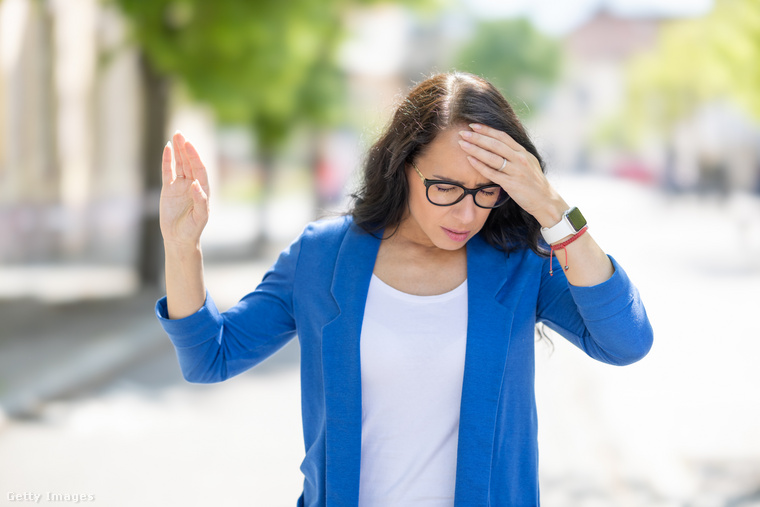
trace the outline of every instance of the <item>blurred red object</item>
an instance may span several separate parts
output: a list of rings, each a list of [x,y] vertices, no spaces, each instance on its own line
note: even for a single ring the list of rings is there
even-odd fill
[[[626,179],[649,185],[655,184],[658,179],[653,168],[652,168],[643,162],[638,160],[625,160],[617,163],[614,167],[612,172],[614,176],[622,179]]]

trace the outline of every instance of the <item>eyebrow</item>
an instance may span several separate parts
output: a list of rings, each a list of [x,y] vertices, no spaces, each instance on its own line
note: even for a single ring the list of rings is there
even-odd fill
[[[464,187],[469,188],[462,182],[458,180],[443,177],[440,175],[434,174],[432,179],[437,180],[447,181],[448,182],[455,183]],[[483,183],[470,188],[480,188],[486,186],[493,185],[497,185],[492,182],[486,182],[488,183]]]

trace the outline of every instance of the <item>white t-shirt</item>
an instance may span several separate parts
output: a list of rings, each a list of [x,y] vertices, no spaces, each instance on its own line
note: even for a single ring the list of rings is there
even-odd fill
[[[452,507],[454,503],[458,433],[467,331],[467,282],[447,293],[433,296],[415,296],[393,289],[373,274],[368,294],[361,335],[362,432],[359,507],[392,506]]]

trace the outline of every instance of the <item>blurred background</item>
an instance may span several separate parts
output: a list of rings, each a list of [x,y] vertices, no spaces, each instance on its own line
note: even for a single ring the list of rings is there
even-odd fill
[[[365,152],[409,88],[432,73],[456,69],[480,74],[495,83],[512,103],[545,158],[549,177],[566,199],[582,209],[599,244],[620,261],[640,289],[655,330],[655,345],[647,359],[619,369],[593,362],[560,338],[537,341],[537,400],[539,405],[542,502],[548,506],[760,506],[760,332],[752,317],[760,307],[760,1],[756,0],[397,0],[215,0],[0,0],[0,504],[15,504],[27,494],[41,494],[41,502],[82,500],[104,505],[294,505],[301,491],[302,442],[296,341],[257,368],[221,385],[199,386],[183,382],[172,349],[152,313],[155,300],[162,295],[162,248],[157,216],[161,149],[178,128],[196,145],[211,173],[212,215],[203,238],[208,288],[222,310],[253,289],[279,252],[310,220],[347,210]]]

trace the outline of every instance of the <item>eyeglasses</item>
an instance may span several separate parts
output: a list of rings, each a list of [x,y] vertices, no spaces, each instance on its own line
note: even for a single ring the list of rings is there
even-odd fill
[[[451,206],[461,201],[469,194],[473,195],[474,204],[481,208],[490,209],[498,207],[502,205],[508,201],[510,197],[498,184],[492,184],[486,185],[472,189],[467,188],[457,183],[443,180],[430,180],[425,178],[421,173],[415,164],[411,162],[412,165],[421,179],[426,188],[426,195],[429,202],[437,206]]]

